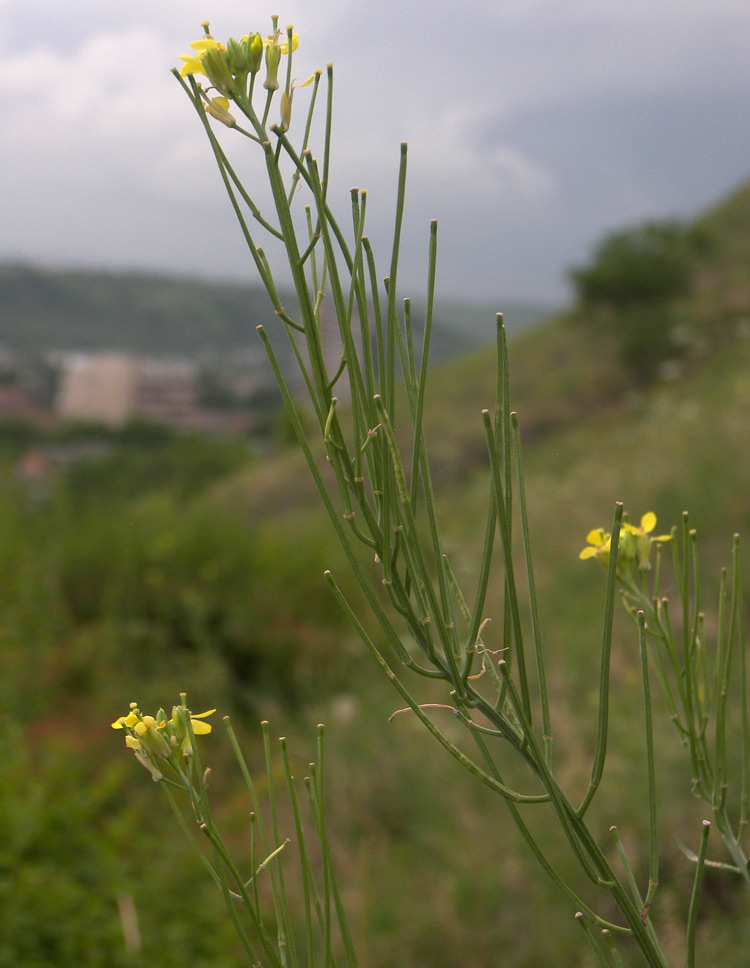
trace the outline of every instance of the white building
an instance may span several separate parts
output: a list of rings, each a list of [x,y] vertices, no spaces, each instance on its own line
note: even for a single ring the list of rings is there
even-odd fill
[[[194,366],[187,361],[175,360],[171,361],[141,358],[118,352],[68,354],[63,357],[56,406],[57,413],[63,418],[101,421],[115,426],[137,416],[170,423],[181,423],[186,421],[194,411],[196,395],[196,374]]]

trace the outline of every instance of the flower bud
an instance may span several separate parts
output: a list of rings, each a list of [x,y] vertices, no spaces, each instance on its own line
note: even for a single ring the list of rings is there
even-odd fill
[[[226,47],[226,61],[229,71],[237,78],[238,82],[244,82],[250,73],[255,74],[259,69],[261,64],[263,47],[261,38],[259,34],[255,33],[244,37],[239,41],[230,37]]]
[[[651,539],[646,535],[638,534],[635,539],[636,543],[638,568],[641,570],[650,570],[651,566],[650,561],[650,557]]]
[[[631,531],[623,529],[620,533],[619,540],[619,554],[621,558],[632,561],[636,556],[636,541]]]
[[[141,722],[137,723],[133,730],[136,736],[140,741],[143,751],[148,754],[155,757],[166,758],[170,756],[171,750],[169,744],[163,735],[158,731],[155,717],[148,716],[144,716]]]
[[[181,706],[173,707],[172,727],[174,731],[175,748],[179,749],[180,753],[184,756],[188,756],[192,755],[193,751],[190,735],[189,722],[190,724],[190,714],[188,710]]]
[[[189,720],[189,711],[181,706],[174,706],[172,712],[172,721],[174,729],[174,734],[179,743],[190,735],[188,726]]]
[[[231,96],[235,88],[235,81],[229,69],[225,52],[217,48],[206,51],[202,58],[202,66],[212,86],[225,96]]]
[[[286,132],[289,128],[291,120],[292,96],[283,91],[281,97],[280,111],[281,117],[281,121],[279,127],[279,131]]]
[[[260,34],[255,32],[242,40],[247,43],[248,55],[249,73],[255,74],[259,71],[262,60],[263,44]]]
[[[281,48],[275,41],[266,46],[266,56],[265,56],[267,72],[266,79],[263,86],[266,90],[275,91],[279,88],[278,76],[278,70],[281,58]]]
[[[210,116],[231,128],[236,126],[236,120],[232,114],[228,111],[229,103],[228,99],[224,97],[217,97],[208,100],[205,104],[205,110]]]
[[[229,38],[226,45],[225,61],[229,72],[234,75],[243,71],[244,67],[244,54],[241,41],[239,41],[234,38]]]
[[[154,764],[145,756],[136,750],[135,755],[136,759],[148,770],[151,775],[155,783],[162,779],[162,774]]]

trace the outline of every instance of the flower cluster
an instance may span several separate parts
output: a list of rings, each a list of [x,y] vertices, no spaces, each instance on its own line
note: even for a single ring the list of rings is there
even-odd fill
[[[657,519],[653,512],[647,512],[641,519],[639,527],[623,521],[620,535],[618,553],[618,570],[628,568],[635,562],[640,572],[650,569],[651,544],[671,540],[672,534],[652,536]],[[579,554],[580,559],[596,558],[605,568],[609,565],[611,545],[611,534],[598,527],[587,534],[587,545]]]
[[[190,45],[193,53],[179,57],[184,62],[179,72],[182,77],[199,74],[208,78],[212,87],[218,92],[221,98],[232,99],[245,96],[247,92],[248,77],[254,77],[260,70],[265,52],[266,76],[263,87],[271,93],[279,88],[278,71],[282,55],[290,52],[290,41],[281,41],[281,32],[277,29],[275,20],[273,33],[264,38],[257,32],[242,36],[240,40],[231,37],[225,45],[217,41],[210,35],[208,22],[203,23],[204,37]],[[298,45],[297,35],[293,34],[291,40],[291,51],[296,50]]]
[[[216,710],[193,715],[183,706],[173,706],[172,717],[168,719],[165,711],[161,708],[155,716],[142,714],[135,703],[131,703],[129,713],[111,724],[113,729],[125,729],[127,733],[125,740],[126,746],[134,751],[135,756],[150,773],[155,781],[162,779],[164,766],[168,763],[177,768],[182,757],[191,757],[193,751],[191,737],[212,732],[211,725],[202,721]]]
[[[255,80],[265,59],[265,79],[262,87],[268,92],[263,118],[264,126],[271,99],[280,86],[278,75],[282,55],[291,56],[298,46],[298,35],[287,27],[286,38],[278,28],[278,16],[272,18],[272,31],[266,38],[257,32],[244,35],[240,39],[230,38],[225,45],[211,37],[209,22],[203,22],[204,36],[190,45],[192,52],[179,58],[183,63],[179,71],[180,78],[190,77],[207,114],[228,127],[237,127],[237,121],[230,111],[230,102],[234,102],[241,112],[253,122],[257,136],[261,136],[252,107],[252,99]],[[301,84],[289,80],[291,69],[290,62],[286,85],[281,92],[281,120],[278,126],[280,132],[286,132],[290,125],[292,102],[295,88],[309,86],[320,72],[316,72]],[[193,80],[197,74],[208,78],[210,85],[205,92],[200,83]],[[212,90],[217,93],[213,96],[207,94]]]

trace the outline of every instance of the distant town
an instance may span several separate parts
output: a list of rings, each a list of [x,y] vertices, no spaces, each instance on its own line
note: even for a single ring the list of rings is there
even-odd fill
[[[15,418],[48,425],[56,422],[73,421],[100,424],[117,429],[135,418],[165,424],[175,428],[213,432],[246,433],[254,428],[261,412],[268,410],[272,389],[266,369],[253,359],[237,360],[220,375],[215,370],[185,359],[164,359],[117,351],[49,353],[42,364],[17,366],[10,352],[0,351],[0,420]]]

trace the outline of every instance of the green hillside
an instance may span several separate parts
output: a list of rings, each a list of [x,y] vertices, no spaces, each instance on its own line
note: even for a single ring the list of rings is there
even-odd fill
[[[699,319],[708,325],[726,318],[737,320],[747,319],[750,302],[750,271],[750,182],[728,197],[699,220],[699,224],[704,227],[715,241],[713,252],[700,268],[692,301],[695,312]]]
[[[696,221],[709,231],[710,244],[696,268],[689,295],[679,301],[678,312],[689,324],[677,357],[662,379],[648,389],[635,385],[616,354],[617,319],[608,328],[589,324],[588,310],[575,306],[511,339],[511,406],[518,412],[523,437],[531,455],[540,447],[561,445],[568,435],[582,440],[580,457],[585,457],[588,434],[597,439],[606,428],[629,427],[653,409],[679,412],[683,398],[697,401],[726,393],[729,412],[731,388],[742,383],[750,338],[750,182]],[[486,467],[486,449],[480,410],[493,405],[495,386],[494,346],[487,346],[442,365],[430,379],[425,423],[437,476],[460,487],[474,471],[482,474]],[[256,470],[223,487],[252,509],[265,493],[277,494],[273,464],[269,462],[260,473]],[[313,494],[300,457],[292,454],[281,457],[284,478],[295,475],[294,495]],[[681,429],[678,422],[665,437],[670,440],[686,437],[694,445],[704,433],[700,426]],[[673,469],[667,461],[663,472],[669,476]],[[706,440],[712,439],[712,431],[705,427]],[[619,468],[616,454],[608,460]],[[602,446],[591,447],[599,454]]]
[[[170,703],[186,688],[194,708],[230,711],[248,749],[252,770],[261,769],[256,723],[264,717],[298,749],[301,776],[317,721],[328,723],[328,807],[336,856],[365,968],[529,968],[595,965],[566,904],[530,862],[528,851],[486,789],[468,783],[409,716],[388,717],[400,704],[330,597],[321,572],[331,567],[358,608],[363,604],[346,578],[346,567],[297,451],[281,445],[260,457],[233,443],[183,436],[115,441],[107,451],[71,460],[46,450],[51,468],[44,480],[24,480],[18,462],[34,441],[16,430],[0,436],[0,729],[6,754],[0,765],[0,807],[12,830],[0,858],[0,967],[104,965],[123,968],[156,960],[162,968],[234,968],[245,963],[229,939],[219,899],[191,854],[176,845],[173,824],[149,777],[126,759],[108,724],[135,699],[144,709]],[[615,502],[622,499],[634,519],[652,509],[666,532],[687,508],[699,536],[706,629],[715,626],[719,568],[729,565],[733,532],[750,535],[750,346],[748,274],[749,185],[702,218],[713,239],[679,308],[689,322],[678,356],[648,385],[636,383],[617,357],[616,336],[576,307],[511,340],[511,404],[520,414],[534,555],[555,731],[561,752],[557,771],[572,790],[586,790],[594,740],[605,576],[595,563],[577,558],[589,529],[610,524]],[[488,478],[481,409],[494,406],[495,373],[492,347],[434,368],[426,424],[448,554],[459,581],[470,584],[483,534]],[[648,855],[639,734],[630,725],[642,712],[636,637],[623,611],[615,616],[611,746],[596,822],[604,832],[617,822],[642,880]],[[673,838],[692,843],[705,807],[689,798],[689,770],[665,708],[656,708],[658,778],[665,804],[659,820],[664,863],[655,917],[664,928],[670,965],[685,961],[683,923],[693,875]],[[710,869],[707,873],[698,936],[702,964],[744,968],[750,938],[747,894],[726,872]],[[216,735],[205,739],[224,825],[241,845],[248,810]],[[116,897],[130,894],[140,917],[142,949],[123,949]],[[502,579],[488,593],[489,642],[502,636]],[[562,848],[553,859],[564,874],[571,860]]]

